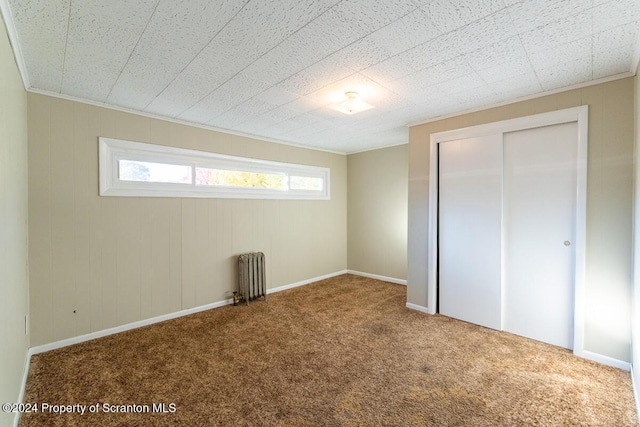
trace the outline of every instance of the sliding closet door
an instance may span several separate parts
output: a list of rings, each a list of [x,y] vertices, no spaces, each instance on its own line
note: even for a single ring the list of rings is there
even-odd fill
[[[513,333],[566,348],[572,348],[573,338],[574,264],[575,216],[576,210],[577,122],[507,133],[504,137],[504,248],[505,273],[504,329]]]
[[[443,142],[439,144],[439,245],[439,310],[441,314],[495,329],[501,329],[501,223],[502,201],[502,135]]]

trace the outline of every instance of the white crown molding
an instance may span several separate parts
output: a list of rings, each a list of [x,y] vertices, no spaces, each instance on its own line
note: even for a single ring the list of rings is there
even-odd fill
[[[357,151],[349,152],[345,153],[348,155],[357,154],[372,151],[378,150],[395,147],[404,145],[408,145],[408,142],[403,142],[401,143],[396,143],[382,146],[374,147]]]
[[[202,129],[212,131],[224,133],[237,136],[249,138],[261,141],[303,149],[347,156],[347,152],[326,149],[283,141],[252,134],[245,133],[231,130],[169,117],[151,113],[140,111],[96,101],[85,99],[64,94],[37,89],[29,88],[28,92],[40,95],[48,96],[65,100],[112,110],[163,121]]]
[[[570,91],[596,85],[635,76],[635,72],[626,72],[623,73],[594,80],[573,85],[556,89],[522,97],[511,100],[490,104],[441,116],[430,118],[422,121],[409,123],[405,126],[411,127],[435,122],[451,118],[456,117],[503,106],[510,105],[529,100],[540,98],[551,95]]]

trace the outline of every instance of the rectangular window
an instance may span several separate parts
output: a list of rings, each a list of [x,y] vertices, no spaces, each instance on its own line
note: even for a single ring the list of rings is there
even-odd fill
[[[329,168],[278,162],[231,156],[193,150],[99,137],[100,192],[103,196],[160,197],[246,198],[251,199],[289,199],[330,200]]]

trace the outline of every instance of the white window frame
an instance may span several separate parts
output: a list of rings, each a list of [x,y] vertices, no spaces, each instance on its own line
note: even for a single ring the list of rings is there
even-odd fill
[[[99,190],[101,196],[142,197],[228,198],[259,199],[326,200],[330,200],[330,169],[326,167],[304,165],[225,155],[214,153],[103,137],[99,137]],[[205,185],[196,185],[196,167],[280,174],[319,178],[324,182],[322,191],[311,190],[271,189]],[[191,183],[166,183],[119,180],[119,160],[128,160],[179,165],[187,165],[191,167]]]

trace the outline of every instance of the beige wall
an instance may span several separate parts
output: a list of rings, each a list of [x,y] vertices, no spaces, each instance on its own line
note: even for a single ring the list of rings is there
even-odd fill
[[[267,258],[267,286],[274,288],[346,269],[346,156],[270,143],[35,94],[28,94],[29,138],[29,194],[31,345],[35,346],[227,299],[236,285],[234,255],[248,251],[264,251]],[[315,201],[98,197],[98,136],[108,137],[280,161],[331,167],[331,201]]]
[[[348,162],[348,269],[398,279],[406,281],[407,261],[407,179],[408,173],[407,144],[349,155]]]
[[[587,241],[585,350],[625,361],[630,361],[631,242],[633,177],[633,144],[634,78],[620,80],[570,91],[412,127],[410,131],[409,156],[409,203],[408,302],[427,307],[427,247],[429,140],[432,133],[582,105],[589,105],[589,128],[587,202]]]
[[[17,402],[21,385],[29,342],[25,330],[25,317],[28,312],[27,235],[27,97],[23,87],[6,33],[4,22],[0,18],[0,294],[0,403]],[[13,422],[14,414],[0,412],[0,425],[9,425]]]

